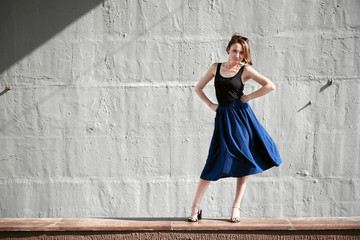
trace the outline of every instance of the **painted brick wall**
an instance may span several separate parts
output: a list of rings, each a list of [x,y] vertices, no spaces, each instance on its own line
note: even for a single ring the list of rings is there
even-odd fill
[[[359,162],[360,146],[360,66],[360,0],[308,0],[302,1],[226,0],[139,0],[73,1],[9,0],[0,2],[0,91],[11,85],[12,90],[0,93],[0,217],[184,217],[188,215],[200,174],[205,162],[213,128],[214,114],[194,93],[194,86],[212,63],[227,60],[226,45],[233,32],[239,32],[250,39],[254,68],[272,80],[277,87],[275,92],[249,102],[258,118],[276,142],[283,160],[281,167],[275,168],[250,178],[242,205],[244,217],[352,216],[360,215],[360,166]],[[235,191],[235,179],[224,179],[211,184],[202,203],[205,216],[229,216]],[[215,101],[214,89],[211,83],[205,90],[209,97]],[[255,83],[248,83],[244,89],[248,93],[260,87]]]

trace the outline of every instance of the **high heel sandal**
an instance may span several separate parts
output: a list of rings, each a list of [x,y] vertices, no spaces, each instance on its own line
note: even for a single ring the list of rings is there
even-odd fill
[[[235,207],[231,208],[233,209],[237,209],[239,212],[239,217],[231,217],[230,222],[231,222],[235,223],[240,222],[240,212],[241,208]],[[232,214],[233,216],[233,213]]]
[[[197,213],[193,215],[191,215],[188,219],[189,222],[197,222],[197,221],[202,219],[202,209],[198,207],[194,206],[196,207],[192,207],[192,210],[196,208],[197,209]]]

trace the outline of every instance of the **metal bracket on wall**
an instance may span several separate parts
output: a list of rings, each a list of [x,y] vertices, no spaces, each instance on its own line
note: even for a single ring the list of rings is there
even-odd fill
[[[332,79],[328,79],[327,83],[323,86],[321,87],[319,92],[321,92],[325,90],[325,89],[333,84],[333,80]]]
[[[0,96],[2,96],[4,94],[8,91],[12,89],[11,86],[6,86],[4,90],[1,92],[0,91]]]
[[[325,90],[325,89],[333,84],[333,79],[329,78],[327,82],[324,86],[321,87],[319,92],[321,92]],[[311,99],[307,104],[298,110],[297,112],[299,112],[313,103],[312,102]]]
[[[308,106],[312,104],[312,103],[311,99],[307,104],[297,111],[298,112],[299,112]]]

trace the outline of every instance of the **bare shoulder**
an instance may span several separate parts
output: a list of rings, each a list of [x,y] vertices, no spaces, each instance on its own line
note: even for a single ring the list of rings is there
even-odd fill
[[[253,67],[249,65],[245,65],[244,68],[244,72],[251,73],[252,72],[256,72],[254,68]]]
[[[214,76],[216,75],[216,72],[218,63],[216,62],[212,64],[209,69],[208,72],[209,73]]]
[[[242,74],[242,79],[244,83],[250,79],[252,78],[252,77],[256,72],[256,70],[249,65],[245,65],[244,68],[244,70]]]
[[[211,81],[214,77],[216,73],[217,63],[213,63],[202,78],[200,80],[196,86],[197,90],[198,88],[203,89],[207,84],[207,83]]]
[[[268,83],[271,83],[271,81],[267,78],[258,72],[252,67],[248,65],[247,65],[244,70],[242,78],[242,80],[244,83],[248,80],[250,79],[254,80],[258,83],[262,85],[264,85]]]

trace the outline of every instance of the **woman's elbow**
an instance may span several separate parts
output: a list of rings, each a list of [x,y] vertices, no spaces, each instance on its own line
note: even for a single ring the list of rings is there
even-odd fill
[[[201,88],[200,88],[197,84],[195,87],[195,91],[197,94],[203,89]]]
[[[271,91],[274,91],[276,88],[274,84],[273,83],[269,83],[268,85],[268,89]]]

